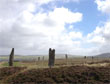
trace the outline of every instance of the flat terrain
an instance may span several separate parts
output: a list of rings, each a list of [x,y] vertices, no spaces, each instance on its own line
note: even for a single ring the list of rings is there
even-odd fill
[[[109,64],[110,60],[110,58],[100,58],[94,57],[94,59],[90,58],[92,57],[87,57],[85,60],[84,57],[75,57],[73,58],[67,58],[69,59],[61,58],[56,58],[55,61],[55,66],[54,67],[70,66],[72,66],[81,65],[79,66],[83,65],[88,66],[98,66],[96,67],[101,66],[107,66],[105,65]],[[27,56],[15,56],[14,60],[15,62],[14,61],[14,66],[22,67],[33,68],[48,68],[48,58],[45,58],[43,61],[41,56],[41,58],[42,59],[38,60],[38,57],[34,57],[33,55],[32,57],[30,56],[25,57]],[[0,67],[7,67],[8,65],[8,57],[0,57],[1,60],[5,60],[6,61],[1,61],[0,63]]]

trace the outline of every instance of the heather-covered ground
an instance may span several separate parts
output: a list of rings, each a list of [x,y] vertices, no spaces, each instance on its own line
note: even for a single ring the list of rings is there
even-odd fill
[[[37,69],[23,70],[26,68],[14,67],[8,68],[10,67],[2,68],[0,70],[0,78],[1,78],[3,83],[6,84],[63,84],[61,83],[66,84],[84,84],[82,83],[87,84],[110,84],[110,65],[109,65],[105,67],[95,67],[79,66],[71,66],[67,67],[51,68],[52,69],[47,68],[43,69]]]
[[[19,72],[27,68],[25,67],[2,67],[4,68],[0,68],[0,80],[5,79],[7,77]]]

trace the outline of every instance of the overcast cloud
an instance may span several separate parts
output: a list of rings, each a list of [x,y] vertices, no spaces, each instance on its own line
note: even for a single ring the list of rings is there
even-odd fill
[[[45,12],[45,11],[41,5],[58,2],[58,0],[0,0],[0,54],[9,54],[11,49],[11,48],[15,48],[16,55],[17,54],[33,55],[40,54],[48,54],[48,49],[50,48],[54,48],[56,49],[56,53],[62,53],[85,55],[98,54],[102,52],[110,52],[109,44],[110,40],[110,21],[108,20],[104,22],[103,26],[97,26],[95,30],[87,35],[88,36],[84,36],[82,32],[80,30],[76,32],[72,26],[71,28],[71,24],[79,23],[84,20],[83,19],[83,13],[79,12],[73,12],[67,8],[63,7],[59,7],[55,6],[56,7],[49,7],[52,9]],[[93,2],[97,4],[97,10],[104,13],[109,17],[110,12],[110,1],[108,0],[103,1],[99,0],[95,0],[97,1]],[[70,31],[66,28],[66,24],[70,25]],[[74,2],[72,3],[80,2],[79,0],[72,0]],[[65,3],[72,1],[70,0],[66,2],[65,1],[65,0],[61,0]],[[92,45],[86,48],[84,47],[88,45]]]

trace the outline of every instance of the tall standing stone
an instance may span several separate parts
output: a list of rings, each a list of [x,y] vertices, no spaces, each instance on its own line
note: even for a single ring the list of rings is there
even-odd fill
[[[13,66],[14,54],[14,49],[13,47],[9,57],[9,66]]]
[[[52,66],[54,66],[55,58],[55,49],[52,50],[50,47],[49,52],[49,60],[48,65],[51,69]]]
[[[53,57],[52,55],[53,62],[52,66],[54,66],[55,60],[55,49],[53,49],[52,53]]]
[[[52,57],[51,59],[52,53],[52,51],[50,47],[49,49],[49,60],[48,65],[51,69],[52,63],[51,65],[52,61]]]
[[[68,56],[69,55],[65,54],[66,62],[66,66],[68,63]]]

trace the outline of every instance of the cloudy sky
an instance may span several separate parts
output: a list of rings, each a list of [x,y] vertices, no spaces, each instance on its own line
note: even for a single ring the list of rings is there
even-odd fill
[[[55,48],[57,54],[64,54],[85,55],[93,55],[103,53],[110,52],[110,0],[0,0],[0,54],[9,54],[11,50],[11,48],[15,48],[15,53],[18,54],[29,55],[44,54],[48,54],[48,49],[51,48]]]

